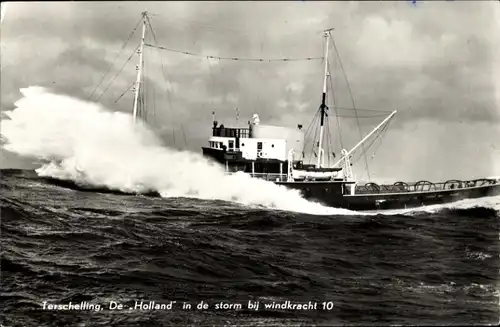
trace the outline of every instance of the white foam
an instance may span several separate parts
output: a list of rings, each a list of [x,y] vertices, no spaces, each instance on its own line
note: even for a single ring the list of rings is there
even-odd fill
[[[28,87],[20,90],[24,97],[15,103],[16,109],[4,113],[11,119],[1,121],[1,132],[5,141],[4,148],[20,155],[46,160],[50,162],[37,170],[39,175],[72,180],[93,185],[103,186],[127,192],[138,192],[150,190],[158,191],[164,197],[186,197],[227,200],[247,205],[258,205],[276,209],[325,215],[346,214],[360,214],[348,210],[329,208],[306,200],[300,196],[299,192],[268,182],[252,178],[245,174],[225,175],[222,167],[210,162],[200,154],[184,151],[179,151],[163,146],[157,137],[143,124],[134,125],[131,116],[125,113],[111,112],[99,105],[63,95],[55,94],[41,87]]]
[[[425,212],[426,213],[434,213],[444,209],[468,209],[478,207],[482,207],[491,208],[495,210],[500,211],[500,196],[489,196],[491,197],[486,197],[471,199],[466,199],[450,203],[444,204],[440,204],[424,206],[416,208],[406,209],[384,210],[376,211],[379,213],[388,215],[409,214],[413,214]]]

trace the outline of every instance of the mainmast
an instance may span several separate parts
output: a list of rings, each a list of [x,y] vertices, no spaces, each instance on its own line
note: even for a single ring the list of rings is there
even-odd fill
[[[147,12],[142,12],[143,20],[143,25],[141,42],[140,46],[138,50],[139,58],[139,63],[136,67],[137,73],[137,77],[135,85],[133,113],[133,121],[135,125],[137,117],[138,111],[138,103],[140,92],[141,81],[142,77],[143,59],[143,53],[145,37],[146,27]]]
[[[327,82],[328,70],[328,61],[329,39],[329,32],[334,29],[332,28],[324,31],[325,43],[324,69],[324,78],[322,98],[322,102],[320,108],[321,113],[320,124],[320,134],[318,144],[318,154],[317,158],[318,158],[316,166],[318,168],[322,167],[322,162],[324,151],[322,148],[322,144],[324,131],[324,120],[326,113],[327,108],[326,103]]]

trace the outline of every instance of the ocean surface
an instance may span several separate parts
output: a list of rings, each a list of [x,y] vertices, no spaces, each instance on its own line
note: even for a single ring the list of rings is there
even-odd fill
[[[186,197],[159,198],[90,192],[53,185],[38,177],[34,171],[3,170],[1,180],[1,280],[2,326],[91,326],[250,325],[259,326],[282,325],[444,325],[497,324],[499,319],[498,277],[499,273],[499,219],[500,199],[496,197],[419,210],[372,214],[316,215],[248,206],[228,201],[194,199]]]

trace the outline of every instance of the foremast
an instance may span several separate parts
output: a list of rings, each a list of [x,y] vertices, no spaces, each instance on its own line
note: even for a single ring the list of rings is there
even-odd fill
[[[134,89],[133,117],[133,121],[135,125],[137,119],[138,113],[138,108],[140,92],[142,79],[142,72],[144,64],[143,57],[143,53],[145,41],[146,25],[147,16],[147,12],[142,12],[142,33],[141,42],[139,48],[137,52],[139,55],[139,63],[136,67],[137,72],[137,76]]]
[[[327,82],[327,78],[329,74],[328,69],[328,59],[329,43],[329,39],[330,31],[334,29],[331,28],[324,31],[325,43],[324,68],[324,81],[323,86],[322,99],[320,109],[320,133],[318,143],[318,151],[316,168],[319,168],[323,166],[324,156],[324,151],[322,147],[324,132],[324,123],[326,114],[326,110],[329,108],[326,105]]]

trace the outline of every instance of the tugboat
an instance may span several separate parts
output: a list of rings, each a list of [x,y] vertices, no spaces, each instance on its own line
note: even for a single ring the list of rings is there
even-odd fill
[[[362,184],[357,181],[352,170],[351,157],[361,146],[377,132],[384,129],[398,111],[393,111],[377,126],[350,150],[342,149],[340,158],[331,166],[325,167],[325,156],[330,153],[324,150],[326,121],[328,117],[327,94],[327,80],[330,75],[328,64],[329,41],[332,37],[330,29],[324,31],[325,43],[323,88],[320,105],[315,117],[319,122],[319,136],[317,140],[313,140],[314,144],[312,151],[317,157],[315,164],[305,163],[306,133],[301,124],[293,128],[260,124],[259,116],[255,113],[246,126],[234,127],[227,127],[217,121],[213,111],[212,135],[208,140],[208,146],[202,147],[202,153],[206,157],[221,164],[225,169],[227,174],[241,172],[293,189],[300,190],[304,197],[334,207],[363,211],[367,210],[398,209],[412,208],[427,205],[447,203],[464,199],[500,195],[500,177],[484,178],[466,181],[456,180],[435,183],[428,181],[421,181],[410,183],[400,181],[390,185],[380,185],[373,182]],[[139,118],[145,120],[143,73],[144,62],[143,51],[145,46],[193,55],[193,53],[170,49],[145,43],[146,26],[152,29],[147,12],[142,12],[142,32],[141,43],[137,50],[140,63],[136,66],[137,76],[134,86],[133,119]],[[71,186],[74,182],[50,179],[54,182]],[[160,196],[155,192],[150,192],[150,196]]]
[[[351,161],[352,154],[393,118],[397,111],[392,112],[354,147],[350,150],[343,149],[339,160],[328,168],[324,164],[325,151],[323,147],[325,122],[328,109],[326,102],[327,90],[329,40],[331,37],[330,30],[324,31],[325,43],[323,91],[319,108],[319,134],[314,151],[317,158],[315,165],[304,163],[305,134],[301,124],[294,128],[261,124],[257,113],[246,127],[227,127],[215,120],[215,111],[213,122],[212,135],[208,140],[208,146],[202,147],[203,155],[223,165],[227,173],[244,172],[255,178],[260,178],[293,189],[299,189],[305,198],[318,201],[329,206],[361,211],[388,209],[400,209],[413,208],[428,205],[448,203],[464,199],[500,195],[500,177],[484,178],[466,181],[452,180],[441,182],[420,181],[412,183],[399,181],[389,185],[381,185],[371,182],[362,185],[354,178]]]
[[[304,136],[300,125],[296,128],[290,128],[260,124],[258,115],[254,113],[253,120],[246,128],[228,128],[214,120],[212,137],[208,140],[209,146],[202,147],[203,155],[223,165],[227,173],[244,172],[255,178],[260,178],[293,189],[299,189],[305,198],[318,201],[329,206],[361,211],[388,209],[402,209],[413,208],[427,205],[448,203],[464,199],[500,195],[500,177],[491,177],[466,181],[456,180],[435,183],[428,181],[421,181],[410,183],[400,181],[390,185],[384,184],[380,185],[372,182],[361,185],[353,178],[350,156],[362,143],[350,150],[342,150],[342,158],[335,164],[330,167],[324,167],[321,163],[323,151],[319,146],[317,165],[304,164],[302,151]],[[393,116],[395,111],[362,140],[367,139]]]

